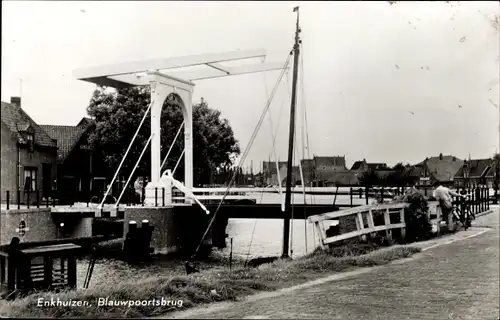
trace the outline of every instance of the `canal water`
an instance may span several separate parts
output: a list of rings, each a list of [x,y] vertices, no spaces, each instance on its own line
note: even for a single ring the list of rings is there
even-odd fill
[[[230,239],[233,238],[233,256],[245,259],[261,256],[281,256],[283,236],[283,221],[279,219],[230,219],[226,230],[228,234],[227,247],[218,253],[228,257],[230,252]],[[119,281],[138,279],[150,275],[167,275],[182,274],[184,270],[183,264],[179,262],[163,262],[141,268],[133,267],[122,261],[107,259],[96,262],[90,286],[100,283],[107,282],[111,279]],[[295,219],[291,221],[290,230],[291,239],[290,246],[292,257],[300,256],[312,251],[319,243],[312,224],[303,219]],[[334,196],[330,195],[306,195],[306,202],[318,204],[332,204]],[[78,261],[77,267],[78,271],[78,286],[82,288],[89,262],[85,257]],[[253,195],[259,203],[280,203],[280,195],[276,194]],[[336,198],[335,204],[350,204],[350,197],[346,195],[341,195]],[[304,195],[295,193],[292,198],[294,204],[304,203]],[[360,205],[367,203],[365,199],[360,199],[359,196],[353,196],[353,203]],[[281,199],[285,199],[283,194]]]

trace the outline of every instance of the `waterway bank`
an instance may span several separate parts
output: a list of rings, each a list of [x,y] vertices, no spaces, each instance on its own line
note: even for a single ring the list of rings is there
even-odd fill
[[[342,252],[316,252],[291,260],[280,260],[255,268],[235,267],[232,271],[227,267],[218,267],[202,272],[189,275],[175,275],[165,272],[158,274],[117,280],[115,275],[110,275],[107,282],[98,284],[86,290],[81,289],[59,293],[39,293],[4,303],[0,308],[0,313],[15,317],[38,317],[51,318],[58,317],[123,318],[150,317],[184,309],[211,302],[233,300],[258,292],[272,291],[306,282],[331,273],[348,271],[355,268],[387,264],[394,260],[408,257],[420,251],[418,248],[404,246],[392,247],[376,250],[377,246],[366,246],[356,252],[365,254],[354,256],[355,249]],[[179,304],[157,305],[121,306],[99,305],[99,301],[106,298],[110,301],[158,301],[183,301]],[[41,307],[37,306],[40,298],[47,300],[54,299],[61,301],[81,301],[87,305],[80,307],[63,306],[53,306]]]

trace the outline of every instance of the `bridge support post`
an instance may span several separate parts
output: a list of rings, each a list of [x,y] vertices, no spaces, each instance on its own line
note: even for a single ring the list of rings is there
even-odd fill
[[[146,199],[153,192],[154,197],[154,189],[160,181],[161,175],[160,169],[161,165],[161,115],[164,103],[168,96],[173,93],[179,96],[182,101],[180,104],[185,122],[184,127],[185,152],[184,156],[185,168],[184,185],[191,190],[193,186],[193,165],[192,120],[192,93],[195,85],[191,82],[175,78],[152,70],[148,75],[151,88],[151,100],[153,104],[151,107],[151,132],[152,136],[151,143],[151,181],[146,188]]]

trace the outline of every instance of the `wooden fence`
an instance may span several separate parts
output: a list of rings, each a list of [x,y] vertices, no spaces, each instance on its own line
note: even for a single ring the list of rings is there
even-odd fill
[[[385,231],[387,239],[392,239],[392,229],[400,229],[401,237],[405,239],[405,224],[404,209],[409,205],[406,203],[391,203],[389,204],[367,205],[352,208],[344,210],[331,212],[313,216],[308,218],[309,222],[314,223],[318,234],[320,237],[320,245],[323,249],[328,245],[339,241],[359,237],[365,240],[367,235],[381,231]],[[329,237],[327,236],[322,223],[325,220],[329,220],[348,216],[353,216],[356,223],[356,231],[353,231]],[[375,224],[374,216],[375,212],[383,212],[383,224]]]

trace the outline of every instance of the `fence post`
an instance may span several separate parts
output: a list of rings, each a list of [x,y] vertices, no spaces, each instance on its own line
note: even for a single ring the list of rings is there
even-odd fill
[[[37,208],[40,208],[40,203],[39,199],[40,201],[40,196],[39,189],[36,190],[37,200]]]
[[[157,189],[159,188],[155,187],[155,207],[159,206],[158,205],[158,198]]]
[[[162,206],[165,207],[165,189],[163,186],[162,191]]]
[[[142,206],[144,206],[145,198],[145,189],[144,184],[143,182],[142,191],[141,198],[141,202]]]
[[[380,194],[381,198],[381,203],[385,202],[384,201],[384,185],[383,187],[382,185]]]
[[[27,194],[27,207],[29,210],[30,206],[30,192],[28,189]]]
[[[472,189],[470,196],[470,206],[471,210],[474,214],[476,213],[475,202],[475,194]]]
[[[18,187],[17,194],[17,205],[18,209],[20,209],[21,195],[20,189]]]
[[[362,189],[360,188],[358,189],[359,193],[359,199],[362,199]]]
[[[7,210],[9,210],[10,195],[8,189],[6,192],[6,200]],[[2,272],[4,271],[2,270],[1,270]]]
[[[486,190],[487,194],[487,210],[491,209],[490,208],[490,189],[488,186]]]
[[[475,191],[476,193],[476,203],[477,211],[475,212],[479,213],[481,209],[480,204],[481,204],[480,201],[481,201],[480,188],[481,187],[477,186]]]
[[[352,208],[353,204],[353,190],[351,187],[349,192],[350,194],[350,205]]]
[[[484,210],[484,188],[482,187],[480,187],[480,212],[483,212]]]
[[[366,204],[367,206],[369,202],[368,201],[369,189],[366,185],[365,187],[365,196]]]

